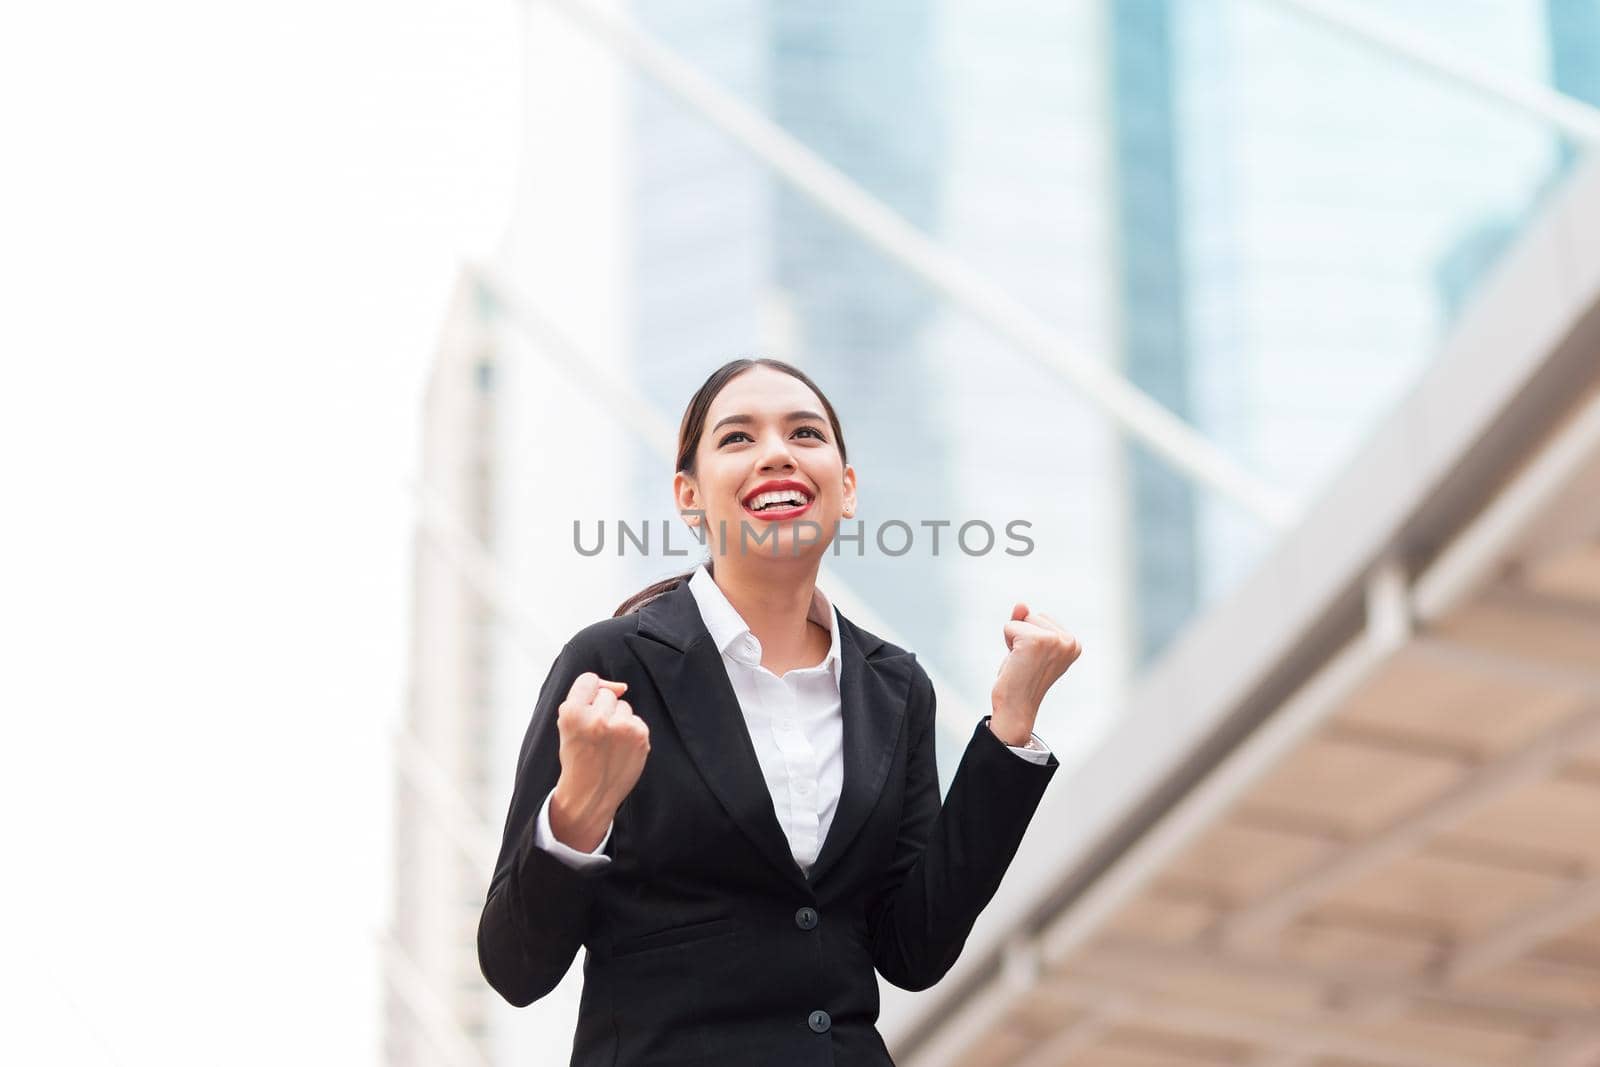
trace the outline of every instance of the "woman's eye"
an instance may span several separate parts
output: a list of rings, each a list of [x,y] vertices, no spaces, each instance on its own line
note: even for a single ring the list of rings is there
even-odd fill
[[[734,431],[724,436],[719,442],[719,447],[724,446],[738,437],[744,437],[750,440],[750,435],[742,431]],[[819,440],[826,440],[820,430],[811,426],[801,426],[795,432],[796,434],[807,432],[813,435]]]

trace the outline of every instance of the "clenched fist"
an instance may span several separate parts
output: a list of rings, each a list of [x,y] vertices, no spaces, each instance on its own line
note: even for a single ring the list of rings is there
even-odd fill
[[[552,833],[558,841],[584,852],[593,851],[603,839],[618,808],[639,780],[650,747],[648,727],[620,697],[628,683],[602,680],[593,672],[585,672],[575,680],[566,698],[558,707],[560,774],[552,796],[549,815]]]
[[[1004,625],[1004,636],[1009,652],[1000,665],[991,697],[992,708],[991,729],[1007,743],[1019,746],[1027,744],[1045,693],[1081,654],[1080,642],[1048,615],[1029,611],[1027,604],[1014,604],[1011,620]]]

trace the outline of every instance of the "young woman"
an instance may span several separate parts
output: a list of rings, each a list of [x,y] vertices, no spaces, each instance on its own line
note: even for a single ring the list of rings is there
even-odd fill
[[[565,644],[542,687],[520,753],[509,815],[478,932],[479,963],[488,982],[509,1002],[522,1007],[551,991],[586,947],[572,1067],[893,1065],[875,1025],[879,1010],[877,974],[908,991],[929,988],[954,964],[978,915],[992,898],[1059,763],[1031,731],[1044,694],[1080,654],[1078,642],[1047,616],[1018,603],[1002,628],[1007,650],[991,695],[992,713],[977,722],[942,805],[935,765],[935,691],[915,655],[852,624],[815,585],[837,522],[856,510],[856,483],[833,407],[804,373],[780,360],[741,358],[716,370],[693,397],[681,424],[674,494],[686,521],[703,529],[712,559],[688,573],[651,586]]]

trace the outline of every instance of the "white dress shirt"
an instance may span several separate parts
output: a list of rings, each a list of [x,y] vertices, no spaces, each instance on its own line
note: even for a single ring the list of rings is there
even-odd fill
[[[840,679],[842,664],[837,612],[820,589],[815,589],[807,618],[830,630],[830,649],[816,666],[792,669],[780,678],[761,665],[762,646],[703,565],[699,565],[688,583],[713,642],[718,647],[740,706],[778,818],[797,864],[807,873],[816,859],[837,807],[843,780],[843,733]],[[554,839],[549,820],[550,798],[548,794],[537,815],[535,844],[573,867],[600,866],[612,860],[602,853],[613,831],[611,826],[594,852],[583,852]],[[1026,746],[1006,746],[1021,757],[1043,765],[1051,752],[1034,734]]]

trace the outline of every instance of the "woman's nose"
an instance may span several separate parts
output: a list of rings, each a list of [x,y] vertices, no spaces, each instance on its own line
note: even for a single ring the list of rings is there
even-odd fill
[[[765,471],[774,470],[787,470],[792,471],[795,467],[795,463],[786,443],[780,436],[779,438],[769,440],[762,457],[761,470]]]

